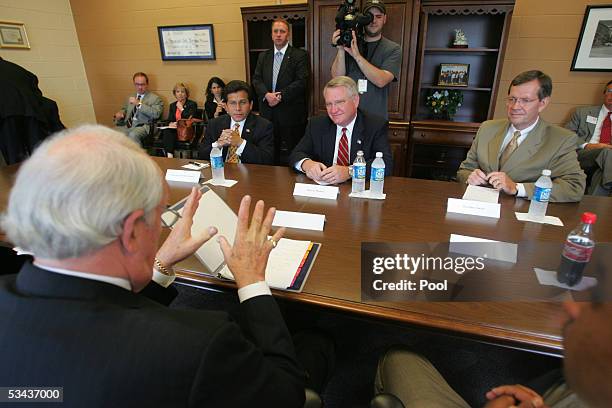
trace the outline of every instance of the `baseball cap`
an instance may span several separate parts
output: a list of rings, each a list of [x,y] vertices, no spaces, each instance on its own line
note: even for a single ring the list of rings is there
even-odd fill
[[[381,0],[367,0],[363,9],[363,13],[367,13],[369,9],[375,7],[379,9],[384,13],[382,14],[386,14],[386,7],[383,1]]]

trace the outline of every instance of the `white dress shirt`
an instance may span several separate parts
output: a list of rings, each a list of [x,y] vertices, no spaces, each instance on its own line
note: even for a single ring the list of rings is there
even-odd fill
[[[597,123],[593,134],[591,138],[588,143],[593,144],[597,144],[600,140],[600,136],[604,120],[609,113],[610,112],[604,104],[601,108],[597,119]],[[581,146],[583,150],[587,143],[583,143]]]
[[[528,127],[522,130],[520,130],[521,134],[517,139],[517,148],[526,139],[528,135],[535,127],[539,121],[539,115],[534,123]],[[511,124],[501,145],[499,153],[501,156],[501,154],[512,138],[515,131],[519,131]],[[516,183],[516,187],[518,192],[517,195],[519,197],[528,197],[523,183]]]

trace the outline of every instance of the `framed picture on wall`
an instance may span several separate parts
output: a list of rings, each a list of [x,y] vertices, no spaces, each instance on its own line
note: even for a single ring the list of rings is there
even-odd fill
[[[571,67],[571,71],[612,71],[612,5],[603,5],[601,6],[587,6],[580,34]]]
[[[14,22],[0,21],[0,48],[17,48],[30,49],[30,45],[28,40],[26,31],[24,23]]]
[[[216,60],[214,41],[213,24],[203,24],[198,25],[162,26],[158,27],[158,31],[160,46],[162,60]]]
[[[451,63],[441,63],[440,66],[437,86],[449,86],[466,87],[468,86],[469,70],[469,64]]]

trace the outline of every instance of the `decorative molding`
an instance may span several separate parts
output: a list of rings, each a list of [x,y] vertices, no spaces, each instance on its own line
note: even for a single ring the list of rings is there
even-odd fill
[[[462,7],[452,6],[436,6],[438,7],[423,6],[424,12],[431,15],[490,15],[505,14],[513,10],[513,5],[491,5],[489,6],[478,6],[470,7],[466,6]]]

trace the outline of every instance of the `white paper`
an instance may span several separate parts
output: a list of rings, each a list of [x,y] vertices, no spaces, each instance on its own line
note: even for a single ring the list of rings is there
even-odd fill
[[[538,280],[541,285],[554,286],[565,289],[569,290],[578,291],[582,291],[590,288],[597,285],[597,279],[593,277],[584,276],[578,284],[574,286],[569,286],[565,284],[558,282],[556,275],[556,271],[551,271],[545,270],[538,268],[534,268],[535,273]]]
[[[209,167],[209,164],[205,163],[200,163],[194,162],[182,166],[182,168],[188,169],[191,170],[200,170]]]
[[[386,197],[386,193],[378,194],[374,194],[369,190],[365,190],[361,192],[351,192],[348,197],[359,198],[369,199],[384,200]]]
[[[532,222],[544,224],[548,224],[556,226],[564,226],[563,222],[558,217],[546,215],[543,219],[533,219],[528,216],[528,213],[515,212],[515,216],[519,221]]]
[[[290,287],[297,272],[303,258],[311,243],[310,241],[293,240],[282,238],[271,252],[266,266],[265,279],[269,286],[273,288],[284,289]],[[220,271],[222,277],[234,280],[233,275],[226,264]]]
[[[465,200],[477,201],[491,203],[498,203],[499,199],[499,191],[494,189],[480,186],[468,185],[466,190],[462,198]]]
[[[325,219],[324,214],[316,214],[299,212],[285,211],[281,211],[277,210],[273,222],[272,226],[304,229],[310,230],[323,231]]]
[[[448,198],[447,208],[447,212],[456,213],[494,218],[500,218],[501,205],[496,203],[490,203],[478,201],[467,200],[452,198]]]
[[[301,196],[319,198],[336,200],[339,192],[339,188],[335,186],[327,186],[311,184],[299,183],[295,183],[293,194],[295,196]]]
[[[233,180],[225,179],[225,180],[221,182],[213,181],[213,179],[211,179],[207,181],[203,184],[208,184],[216,186],[229,187],[227,188],[234,186],[238,182],[237,180]]]
[[[171,181],[183,182],[192,183],[198,183],[201,176],[201,173],[198,171],[176,170],[172,169],[168,169],[166,173],[166,180]]]
[[[333,184],[322,180],[315,180],[317,179],[313,180],[318,184],[322,186],[327,186]]]
[[[507,262],[516,263],[518,251],[518,245],[513,243],[498,241],[475,237],[467,236],[456,234],[451,234],[450,239],[449,252],[459,253],[489,259]],[[475,245],[460,245],[463,243],[474,243],[495,244],[484,246],[484,250]]]
[[[597,124],[597,122],[598,118],[593,116],[587,115],[586,121],[588,122],[586,123]]]
[[[156,128],[162,130],[172,128],[169,126],[160,126]]]
[[[358,92],[361,94],[367,92],[367,87],[368,83],[366,79],[358,79]]]

